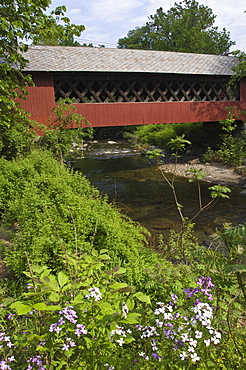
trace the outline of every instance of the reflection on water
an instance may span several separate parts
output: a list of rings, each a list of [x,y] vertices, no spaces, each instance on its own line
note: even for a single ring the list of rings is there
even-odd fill
[[[175,206],[171,189],[164,179],[159,170],[150,166],[147,160],[139,154],[134,153],[125,143],[110,144],[104,143],[93,144],[93,150],[89,150],[85,152],[85,158],[76,161],[74,168],[78,169],[89,179],[92,184],[100,190],[102,194],[107,194],[110,201],[114,201],[122,211],[134,220],[138,221],[155,235],[161,233],[167,236],[170,229],[180,227],[180,221],[179,215]],[[241,188],[233,187],[231,192],[230,199],[219,199],[213,207],[209,208],[196,218],[196,232],[201,242],[208,239],[208,235],[212,233],[216,227],[221,227],[224,222],[230,222],[234,224],[245,222],[246,210],[246,198],[240,195]],[[179,201],[183,206],[183,212],[185,216],[192,218],[198,212],[197,183],[189,183],[185,178],[176,178],[176,188]],[[204,205],[210,200],[208,187],[212,185],[204,182],[201,185]]]

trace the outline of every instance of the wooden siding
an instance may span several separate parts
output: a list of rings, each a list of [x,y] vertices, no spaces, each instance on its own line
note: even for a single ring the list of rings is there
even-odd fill
[[[227,118],[227,113],[225,109],[227,107],[233,106],[239,109],[246,110],[246,78],[240,82],[240,101],[212,101],[200,102],[202,101],[166,102],[110,103],[100,103],[94,104],[88,103],[78,104],[74,104],[78,112],[82,115],[90,122],[93,127],[136,125],[148,124],[171,123],[194,122],[200,121],[203,122],[212,122]],[[23,109],[31,113],[31,118],[43,124],[47,122],[51,110],[55,105],[55,99],[53,79],[52,74],[43,72],[32,75],[37,86],[28,88],[29,95],[26,100],[19,100]]]

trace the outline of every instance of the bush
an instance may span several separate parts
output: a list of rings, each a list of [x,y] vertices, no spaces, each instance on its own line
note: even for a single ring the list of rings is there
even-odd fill
[[[161,148],[166,148],[169,141],[177,136],[185,135],[186,139],[191,141],[195,144],[200,144],[202,123],[185,123],[183,124],[163,124],[151,125],[139,126],[134,133],[137,136],[140,143],[144,144],[148,143],[148,144],[157,146]]]
[[[147,267],[153,263],[157,263],[158,259],[154,253],[150,253],[146,257],[146,251],[142,250],[146,244],[144,233],[148,232],[138,224],[123,215],[115,208],[108,203],[107,198],[100,196],[99,191],[92,187],[84,176],[59,165],[47,152],[35,151],[28,157],[10,162],[0,159],[0,206],[4,227],[12,231],[11,246],[4,251],[6,263],[19,277],[26,268],[26,260],[23,252],[26,251],[32,263],[41,263],[56,271],[62,268],[61,255],[65,252],[76,250],[79,255],[92,248],[109,250],[109,255],[113,260],[115,264],[131,265],[132,275],[138,276],[139,271],[143,271],[143,266]]]

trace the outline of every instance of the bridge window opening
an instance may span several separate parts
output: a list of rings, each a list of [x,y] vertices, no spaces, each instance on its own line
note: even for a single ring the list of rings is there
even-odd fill
[[[141,102],[168,102],[185,101],[232,101],[239,100],[239,84],[233,85],[228,84],[229,77],[227,78],[219,76],[195,76],[183,75],[179,76],[175,75],[134,73],[87,73],[83,72],[69,73],[64,72],[54,74],[55,100],[57,101],[61,98],[75,98],[76,103],[88,103]]]

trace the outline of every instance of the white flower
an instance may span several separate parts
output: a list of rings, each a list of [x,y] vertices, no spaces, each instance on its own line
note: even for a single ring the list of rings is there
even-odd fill
[[[216,338],[221,339],[221,333],[217,331],[215,331],[214,334]]]
[[[189,343],[190,346],[196,347],[197,345],[197,340],[195,340],[192,338],[190,338]]]
[[[124,343],[124,339],[122,337],[118,340],[115,341],[120,345],[118,346],[122,346]]]
[[[181,335],[181,338],[182,342],[190,341],[189,340],[189,338],[188,333],[185,333]]]
[[[213,337],[212,336],[211,341],[213,341],[214,344],[218,344],[220,341],[217,337]]]
[[[204,342],[208,348],[209,344],[210,346],[210,339],[206,339],[208,340],[204,340]]]
[[[198,338],[202,338],[203,333],[197,330],[195,332],[195,338],[200,339]]]
[[[99,288],[95,287],[88,289],[89,293],[85,296],[85,298],[90,299],[90,298],[94,298],[95,301],[98,301],[102,299],[102,296]]]
[[[192,362],[195,362],[200,360],[200,357],[196,354],[198,353],[194,353],[190,355],[190,356],[192,360]]]
[[[139,353],[140,358],[141,357],[144,357],[145,356],[145,352],[143,352]]]
[[[185,360],[186,357],[188,357],[187,353],[183,351],[180,355],[181,360]]]
[[[190,346],[188,348],[188,352],[195,352],[195,351],[194,347]]]
[[[158,327],[162,327],[163,326],[163,322],[158,319],[156,319],[156,326]]]
[[[170,313],[164,313],[164,319],[167,320],[172,320],[173,319],[173,315]]]
[[[122,305],[122,313],[124,318],[126,319],[127,317],[127,313],[128,315],[129,310],[125,302],[123,302]]]

